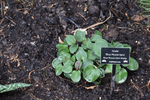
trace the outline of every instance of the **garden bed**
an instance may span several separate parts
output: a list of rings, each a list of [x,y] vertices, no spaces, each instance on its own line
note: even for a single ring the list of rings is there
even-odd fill
[[[9,92],[0,94],[0,98],[3,100],[27,100],[31,99],[40,100],[103,100],[109,100],[110,94],[110,88],[111,74],[107,74],[99,86],[92,83],[87,83],[83,78],[79,83],[75,83],[61,75],[62,76],[55,76],[55,70],[52,66],[52,62],[57,56],[57,50],[56,45],[60,42],[58,38],[60,37],[62,41],[68,35],[73,35],[72,31],[78,29],[75,25],[69,21],[58,16],[66,17],[74,21],[80,28],[85,28],[96,23],[101,22],[109,18],[105,23],[98,25],[87,30],[89,38],[93,34],[95,30],[99,30],[102,34],[103,38],[110,42],[112,41],[128,44],[132,47],[132,52],[131,50],[130,56],[138,61],[139,65],[139,69],[136,71],[128,71],[128,77],[126,81],[122,84],[116,84],[115,91],[115,100],[146,100],[150,99],[150,54],[150,40],[149,19],[140,15],[141,10],[138,6],[138,3],[134,0],[66,0],[27,0],[22,1],[16,0],[3,0],[3,9],[0,16],[0,83],[1,85],[20,82],[23,83],[34,84],[31,86],[26,88],[22,88]]]

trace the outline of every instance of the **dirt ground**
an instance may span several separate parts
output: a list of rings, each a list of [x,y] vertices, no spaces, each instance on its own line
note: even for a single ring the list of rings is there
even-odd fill
[[[95,30],[99,30],[102,34],[105,39],[110,42],[112,40],[128,44],[132,46],[132,51],[130,55],[137,60],[140,66],[138,70],[133,72],[128,70],[128,77],[125,83],[121,84],[116,83],[115,92],[115,100],[150,100],[150,32],[149,19],[140,15],[141,10],[138,6],[137,0],[2,0],[3,7],[0,7],[2,11],[0,17],[0,84],[8,84],[12,83],[21,82],[32,84],[34,84],[30,87],[22,88],[9,92],[0,94],[0,100],[109,100],[110,94],[110,88],[111,74],[107,74],[105,78],[102,80],[101,84],[96,86],[92,83],[87,83],[83,79],[78,83],[74,83],[69,79],[65,78],[63,75],[59,76],[55,76],[55,71],[51,64],[57,53],[56,44],[59,42],[58,39],[59,36],[62,40],[66,37],[64,36],[72,33],[70,32],[78,28],[74,24],[67,20],[61,18],[58,16],[69,18],[75,22],[81,28],[85,28],[96,23],[105,21],[111,14],[111,17],[104,23],[89,29],[88,30],[88,36],[92,35]],[[90,87],[93,89],[88,89]]]

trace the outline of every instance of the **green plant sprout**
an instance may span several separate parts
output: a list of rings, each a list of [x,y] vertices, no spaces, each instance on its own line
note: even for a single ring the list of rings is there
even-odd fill
[[[150,0],[138,0],[138,3],[140,3],[139,7],[143,8],[145,11],[142,11],[142,14],[150,13]],[[150,18],[150,15],[146,15],[146,16]]]
[[[55,67],[55,74],[58,76],[62,74],[64,74],[65,77],[70,78],[71,78],[72,81],[76,83],[80,81],[82,76],[87,82],[93,82],[96,84],[100,84],[102,79],[105,77],[105,74],[110,73],[112,73],[112,64],[101,64],[100,62],[101,52],[101,48],[103,47],[107,47],[126,48],[126,47],[130,48],[130,53],[131,51],[131,46],[130,46],[127,44],[123,44],[119,42],[113,42],[109,43],[104,39],[102,38],[102,34],[98,31],[97,30],[93,33],[96,33],[90,38],[86,38],[86,33],[85,31],[77,30],[74,36],[72,35],[66,35],[68,36],[64,39],[64,43],[59,43],[55,46],[58,48],[57,57],[52,61],[52,65],[54,69]],[[127,65],[122,65],[117,64],[116,66],[116,70],[115,81],[120,84],[124,82],[127,78],[128,74],[126,69],[133,71],[137,70],[139,68],[139,64],[138,63],[134,58],[130,57],[130,63]],[[122,68],[121,66],[122,66],[124,67]]]
[[[33,84],[20,83],[11,83],[13,84],[3,85],[0,84],[0,93],[2,93],[10,91],[15,90],[19,88],[31,86]]]

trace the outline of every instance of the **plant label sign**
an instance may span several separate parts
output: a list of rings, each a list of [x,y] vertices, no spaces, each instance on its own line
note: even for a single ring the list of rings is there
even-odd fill
[[[114,48],[108,47],[104,47],[102,48],[101,49],[101,64],[111,64],[115,65],[116,64],[129,64],[130,50],[130,48]]]

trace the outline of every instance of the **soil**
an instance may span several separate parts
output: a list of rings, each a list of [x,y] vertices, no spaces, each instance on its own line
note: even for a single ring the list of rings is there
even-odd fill
[[[0,100],[109,100],[110,94],[110,88],[111,74],[107,74],[105,78],[102,80],[101,84],[96,86],[92,83],[86,83],[83,79],[78,83],[74,83],[69,79],[65,78],[63,75],[59,76],[55,76],[55,71],[51,64],[57,53],[56,44],[59,43],[58,36],[63,40],[67,34],[74,34],[70,32],[78,28],[74,24],[67,20],[58,16],[69,18],[75,22],[81,28],[85,28],[98,22],[102,22],[106,19],[111,15],[111,17],[104,23],[94,27],[87,30],[89,36],[93,34],[94,30],[99,30],[102,34],[104,39],[110,42],[111,40],[120,42],[128,44],[132,46],[132,51],[130,55],[137,60],[140,66],[137,71],[128,71],[128,77],[126,81],[122,84],[116,84],[115,91],[115,100],[150,100],[150,32],[148,24],[149,23],[149,19],[140,15],[141,10],[138,6],[137,0],[3,0],[1,9],[2,11],[0,17],[0,84],[7,84],[19,82],[24,83],[33,84],[32,86],[25,88],[21,88],[13,91],[0,94]],[[92,89],[88,89],[89,86]]]

